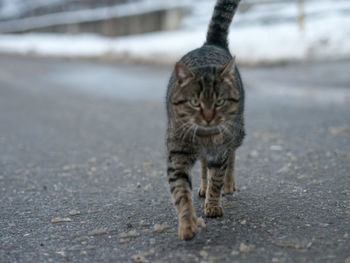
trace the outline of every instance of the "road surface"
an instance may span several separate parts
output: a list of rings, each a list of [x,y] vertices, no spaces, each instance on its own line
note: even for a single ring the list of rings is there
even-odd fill
[[[349,61],[309,63],[260,68],[242,68],[242,75],[246,88],[246,115],[247,137],[237,154],[236,171],[237,193],[223,198],[225,213],[222,218],[206,218],[203,209],[204,200],[200,199],[194,190],[195,208],[199,217],[203,217],[205,225],[193,240],[185,242],[178,239],[176,213],[171,201],[165,171],[166,160],[164,143],[166,123],[164,102],[165,90],[171,67],[128,65],[113,63],[0,55],[0,262],[256,262],[350,262],[350,90]],[[199,188],[199,167],[193,169],[193,189]]]

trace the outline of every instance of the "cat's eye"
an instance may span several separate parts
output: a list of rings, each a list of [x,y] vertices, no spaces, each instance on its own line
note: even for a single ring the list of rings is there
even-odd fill
[[[215,105],[218,106],[222,106],[224,104],[225,100],[224,99],[220,99],[216,101]]]
[[[190,104],[195,107],[199,107],[200,106],[200,102],[196,99],[194,98],[190,100]]]

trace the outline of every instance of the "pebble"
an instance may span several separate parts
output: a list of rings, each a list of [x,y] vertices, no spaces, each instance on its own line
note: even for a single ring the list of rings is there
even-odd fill
[[[148,262],[144,256],[140,255],[133,255],[132,258],[135,262],[140,263],[144,263]]]
[[[283,147],[282,149],[282,146],[278,145],[271,145],[270,148],[271,151],[282,151]]]
[[[275,243],[273,244],[279,247],[285,248],[289,248],[300,249],[304,247],[303,244],[300,244],[293,241],[288,240],[284,241],[283,241]]]
[[[96,229],[87,234],[90,236],[95,236],[102,235],[107,233],[107,230],[105,229]]]
[[[143,253],[143,256],[147,257],[151,257],[155,255],[155,250],[154,249],[150,249],[149,251]]]
[[[331,135],[335,136],[340,135],[350,134],[350,128],[345,126],[341,127],[330,127],[329,129],[329,133],[330,131]]]
[[[273,257],[272,260],[273,263],[283,263],[284,261],[284,260],[279,258]]]
[[[55,218],[51,220],[52,223],[56,223],[67,222],[71,222],[72,220],[70,218],[66,217],[64,218]]]
[[[246,245],[243,243],[241,243],[239,249],[241,253],[248,253],[251,249],[252,247],[248,245]]]
[[[131,240],[127,238],[121,238],[120,240],[119,238],[119,243],[122,244],[123,244],[127,243]]]
[[[65,252],[63,251],[56,251],[56,254],[58,254],[62,256],[65,256]]]
[[[240,224],[245,225],[246,224],[246,220],[242,220],[240,223]]]
[[[80,211],[76,210],[73,210],[69,211],[69,213],[70,216],[75,216],[80,214]]]
[[[95,163],[97,159],[94,157],[90,158],[89,158],[88,162],[91,163]]]
[[[309,149],[305,152],[309,155],[313,154],[313,149]]]
[[[259,156],[259,154],[257,150],[252,150],[248,155],[248,157],[253,158],[255,158]]]
[[[284,140],[280,139],[279,140],[278,138],[277,143],[282,146],[283,145],[285,144]]]
[[[35,165],[32,163],[28,163],[27,166],[27,168],[34,168]]]
[[[155,224],[154,227],[154,232],[156,232],[160,233],[164,231],[165,230],[170,228],[170,226],[166,225]]]
[[[292,162],[296,162],[297,161],[297,157],[296,159],[295,155],[292,154],[294,153],[288,152],[287,155],[291,160]]]
[[[75,239],[76,242],[80,242],[84,245],[88,244],[87,243],[88,237],[87,236],[83,236],[81,237],[77,237],[79,238]]]
[[[292,164],[288,164],[284,166],[279,170],[278,169],[277,173],[288,173],[289,169],[289,168],[291,165]]]
[[[346,195],[350,195],[350,190],[346,190],[342,191],[342,194]]]
[[[145,227],[149,227],[147,226],[151,225],[143,220],[141,220],[139,224],[140,226]]]
[[[126,174],[131,174],[131,170],[129,169],[124,169],[123,173]]]
[[[140,234],[135,231],[131,231],[127,233],[122,233],[120,234],[120,238],[131,238],[140,236]]]
[[[145,187],[144,186],[142,190],[145,192],[151,189],[152,185],[151,184],[147,184]]]
[[[80,245],[75,245],[71,246],[67,248],[65,248],[69,251],[80,251],[81,247]]]
[[[154,245],[156,242],[157,241],[153,238],[149,238],[151,239],[149,241],[151,245]]]
[[[201,257],[207,258],[208,256],[208,252],[207,252],[203,250],[202,249],[199,253]]]
[[[67,172],[71,170],[71,166],[69,165],[65,165],[67,166],[63,166],[62,170],[64,171],[62,172]]]
[[[239,251],[235,250],[234,249],[231,253],[232,256],[238,256],[239,255]]]
[[[143,164],[145,168],[150,168],[154,165],[150,162],[144,162]]]
[[[63,173],[59,173],[58,176],[59,177],[69,177],[72,175],[70,173],[64,172]]]

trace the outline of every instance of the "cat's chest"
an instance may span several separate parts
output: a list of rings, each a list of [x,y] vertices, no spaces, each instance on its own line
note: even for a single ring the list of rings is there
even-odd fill
[[[199,155],[202,157],[208,158],[206,159],[209,161],[211,161],[217,159],[217,157],[228,151],[227,146],[226,147],[222,145],[223,146],[204,146],[200,147],[199,151]]]

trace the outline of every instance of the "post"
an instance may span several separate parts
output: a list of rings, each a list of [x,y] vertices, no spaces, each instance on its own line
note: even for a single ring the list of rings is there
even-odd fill
[[[298,21],[299,29],[302,33],[304,31],[305,27],[305,13],[304,4],[304,0],[298,0]]]

